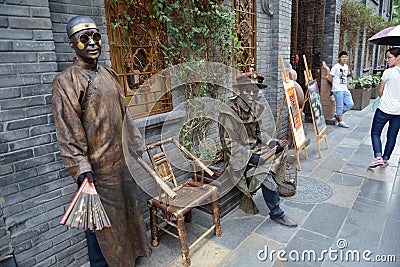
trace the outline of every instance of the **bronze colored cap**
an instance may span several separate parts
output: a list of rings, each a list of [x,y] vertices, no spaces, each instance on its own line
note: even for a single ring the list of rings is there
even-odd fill
[[[87,29],[98,29],[93,19],[87,16],[78,16],[71,18],[68,22],[66,28],[68,37],[70,37],[74,34],[80,31]]]

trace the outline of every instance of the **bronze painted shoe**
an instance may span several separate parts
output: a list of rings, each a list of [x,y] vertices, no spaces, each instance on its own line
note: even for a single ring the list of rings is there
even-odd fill
[[[270,218],[274,221],[282,225],[290,227],[295,227],[299,224],[296,221],[285,215],[284,216],[283,218]]]

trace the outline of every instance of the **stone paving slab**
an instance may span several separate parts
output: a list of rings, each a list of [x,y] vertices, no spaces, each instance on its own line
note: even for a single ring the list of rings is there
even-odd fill
[[[361,197],[369,199],[386,203],[389,201],[393,183],[391,183],[383,181],[379,181],[371,179],[367,179],[362,186],[360,190],[360,195]]]
[[[385,221],[384,219],[387,214],[387,203],[384,203],[377,201],[360,197],[355,201],[355,202],[351,211],[348,216],[348,221],[354,224],[373,230],[381,232],[383,230],[383,226]]]
[[[328,181],[335,184],[353,187],[359,186],[362,184],[363,180],[361,177],[338,172],[333,172],[330,176]]]
[[[284,248],[284,245],[275,241],[259,235],[252,232],[244,241],[241,245],[229,254],[225,260],[221,262],[220,267],[232,267],[255,266],[272,266],[273,262],[269,257],[269,252],[272,250],[278,251]]]
[[[350,209],[327,203],[322,203],[317,205],[311,213],[303,224],[302,228],[328,237],[335,237],[343,223]]]
[[[215,242],[230,249],[234,249],[252,232],[267,218],[259,215],[247,215],[239,209],[237,209],[230,214],[224,217],[221,223],[222,230],[222,234],[221,238],[215,239]]]
[[[328,249],[332,242],[332,238],[311,231],[300,229],[284,250],[289,254],[284,257],[288,259],[287,263],[286,261],[287,266],[321,266],[322,261],[313,260],[320,256],[322,249]],[[312,260],[308,260],[310,255]],[[313,251],[316,254],[312,254]],[[294,260],[288,260],[290,259],[296,259]],[[307,260],[302,260],[306,258]]]
[[[321,163],[316,170],[318,170],[321,168],[327,170],[333,171],[342,169],[345,164],[346,164],[346,160],[341,156],[336,156],[332,154],[331,154],[327,156],[326,160]],[[318,174],[316,177],[318,178]]]
[[[314,169],[309,175],[309,177],[316,178],[320,179],[318,180],[323,180],[323,181],[327,180],[330,176],[332,172],[332,170],[329,164],[327,164],[326,167],[320,165],[318,168],[319,169]]]
[[[351,163],[350,164],[346,163],[341,170],[339,170],[340,172],[345,173],[352,175],[366,177],[368,172],[368,170],[367,166],[357,166]],[[367,165],[369,164],[370,160],[366,161],[368,163]]]
[[[301,169],[301,173],[311,173],[320,162],[316,163],[315,160],[309,160],[311,159],[306,160],[304,156],[304,153],[301,153],[300,156]]]
[[[361,143],[359,147],[356,150],[354,154],[355,155],[359,155],[359,156],[363,155],[367,155],[371,157],[373,157],[373,152],[371,148],[372,148],[370,137],[371,136],[367,136],[368,139],[363,143]]]
[[[314,208],[316,204],[314,203],[304,203],[296,202],[292,201],[290,197],[283,199],[283,203],[287,206],[296,208],[304,211],[309,212]]]
[[[299,227],[287,227],[280,225],[268,218],[257,227],[254,232],[260,235],[276,241],[282,243],[287,244],[296,232],[298,231]],[[301,225],[305,220],[309,213],[301,209],[296,208],[292,206],[288,206],[284,204],[281,204],[281,208],[285,211],[286,214],[295,220]]]
[[[191,266],[196,267],[194,266],[199,266],[215,267],[223,265],[224,260],[231,251],[223,246],[220,245],[210,240],[200,245],[193,248],[190,254],[191,260]],[[180,257],[172,264],[168,266],[172,267],[183,267]]]
[[[353,131],[352,134],[347,136],[341,140],[341,146],[346,147],[352,148],[353,153],[355,149],[359,148],[362,143],[362,139],[364,138],[365,134],[362,132],[357,131]]]
[[[372,251],[377,252],[381,236],[381,232],[380,229],[371,229],[361,224],[361,225],[351,219],[347,219],[343,227],[338,236],[342,239],[346,240],[347,244],[346,249],[351,249],[356,250],[363,251],[368,249]],[[334,246],[336,248],[338,247]]]
[[[388,263],[383,266],[400,266],[399,261],[400,261],[399,257],[400,253],[400,221],[397,221],[389,218],[386,222],[384,232],[383,230],[382,240],[378,251],[380,255],[396,255],[397,257],[397,262],[395,263],[390,264]]]
[[[392,193],[390,203],[389,202],[388,216],[389,218],[395,220],[400,221],[400,194],[394,193]]]
[[[392,192],[396,194],[400,194],[400,169],[397,174],[397,178],[394,183],[392,190]]]
[[[328,203],[343,207],[350,209],[352,206],[359,192],[359,187],[350,186],[346,186],[338,184],[328,182],[328,184],[331,188],[333,191],[332,197],[325,201]]]
[[[377,168],[369,170],[368,169],[367,175],[366,177],[370,179],[378,180],[387,182],[392,183],[393,183],[396,177],[397,169],[397,167],[389,166],[385,168]]]
[[[328,261],[324,261],[321,266],[324,267],[345,267],[345,265],[337,262]]]
[[[352,166],[357,167],[364,170],[365,173],[368,169],[368,165],[370,162],[372,158],[372,154],[368,155],[369,154],[352,154],[354,155],[350,156],[346,164],[346,166]]]

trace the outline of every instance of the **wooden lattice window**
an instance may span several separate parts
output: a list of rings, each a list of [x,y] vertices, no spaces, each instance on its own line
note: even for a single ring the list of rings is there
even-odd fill
[[[236,54],[235,61],[238,67],[241,71],[246,72],[251,68],[256,68],[256,29],[256,0],[235,0],[234,3],[235,19],[236,29],[238,34],[238,38],[241,43],[243,50]]]
[[[372,64],[373,54],[373,50],[375,46],[372,44],[367,41],[369,40],[365,40],[364,42],[364,46],[365,50],[363,60],[363,71],[372,71]]]
[[[136,117],[142,117],[169,111],[172,109],[172,101],[167,82],[159,81],[160,77],[154,79],[154,75],[164,68],[164,60],[161,46],[167,46],[167,41],[166,26],[158,21],[153,14],[152,10],[151,0],[124,1],[110,0],[105,0],[107,24],[112,67],[120,76],[125,92],[131,113]]]
[[[292,25],[291,36],[291,62],[292,66],[298,73],[297,82],[302,85],[306,84],[304,75],[305,67],[303,59],[304,54],[306,57],[307,63],[312,73],[312,75],[320,84],[320,71],[322,64],[323,43],[325,10],[325,1],[315,0],[292,0],[292,16],[291,21]],[[299,56],[299,63],[296,65],[296,55]]]

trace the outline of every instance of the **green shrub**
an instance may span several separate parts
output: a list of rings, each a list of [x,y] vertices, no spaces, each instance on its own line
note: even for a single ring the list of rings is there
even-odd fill
[[[375,86],[376,79],[371,75],[367,75],[369,76],[360,77],[353,79],[353,83],[355,87],[355,89],[359,89],[368,90],[372,87]]]
[[[374,88],[375,86],[379,86],[381,80],[381,76],[376,74],[372,75],[373,83]]]

